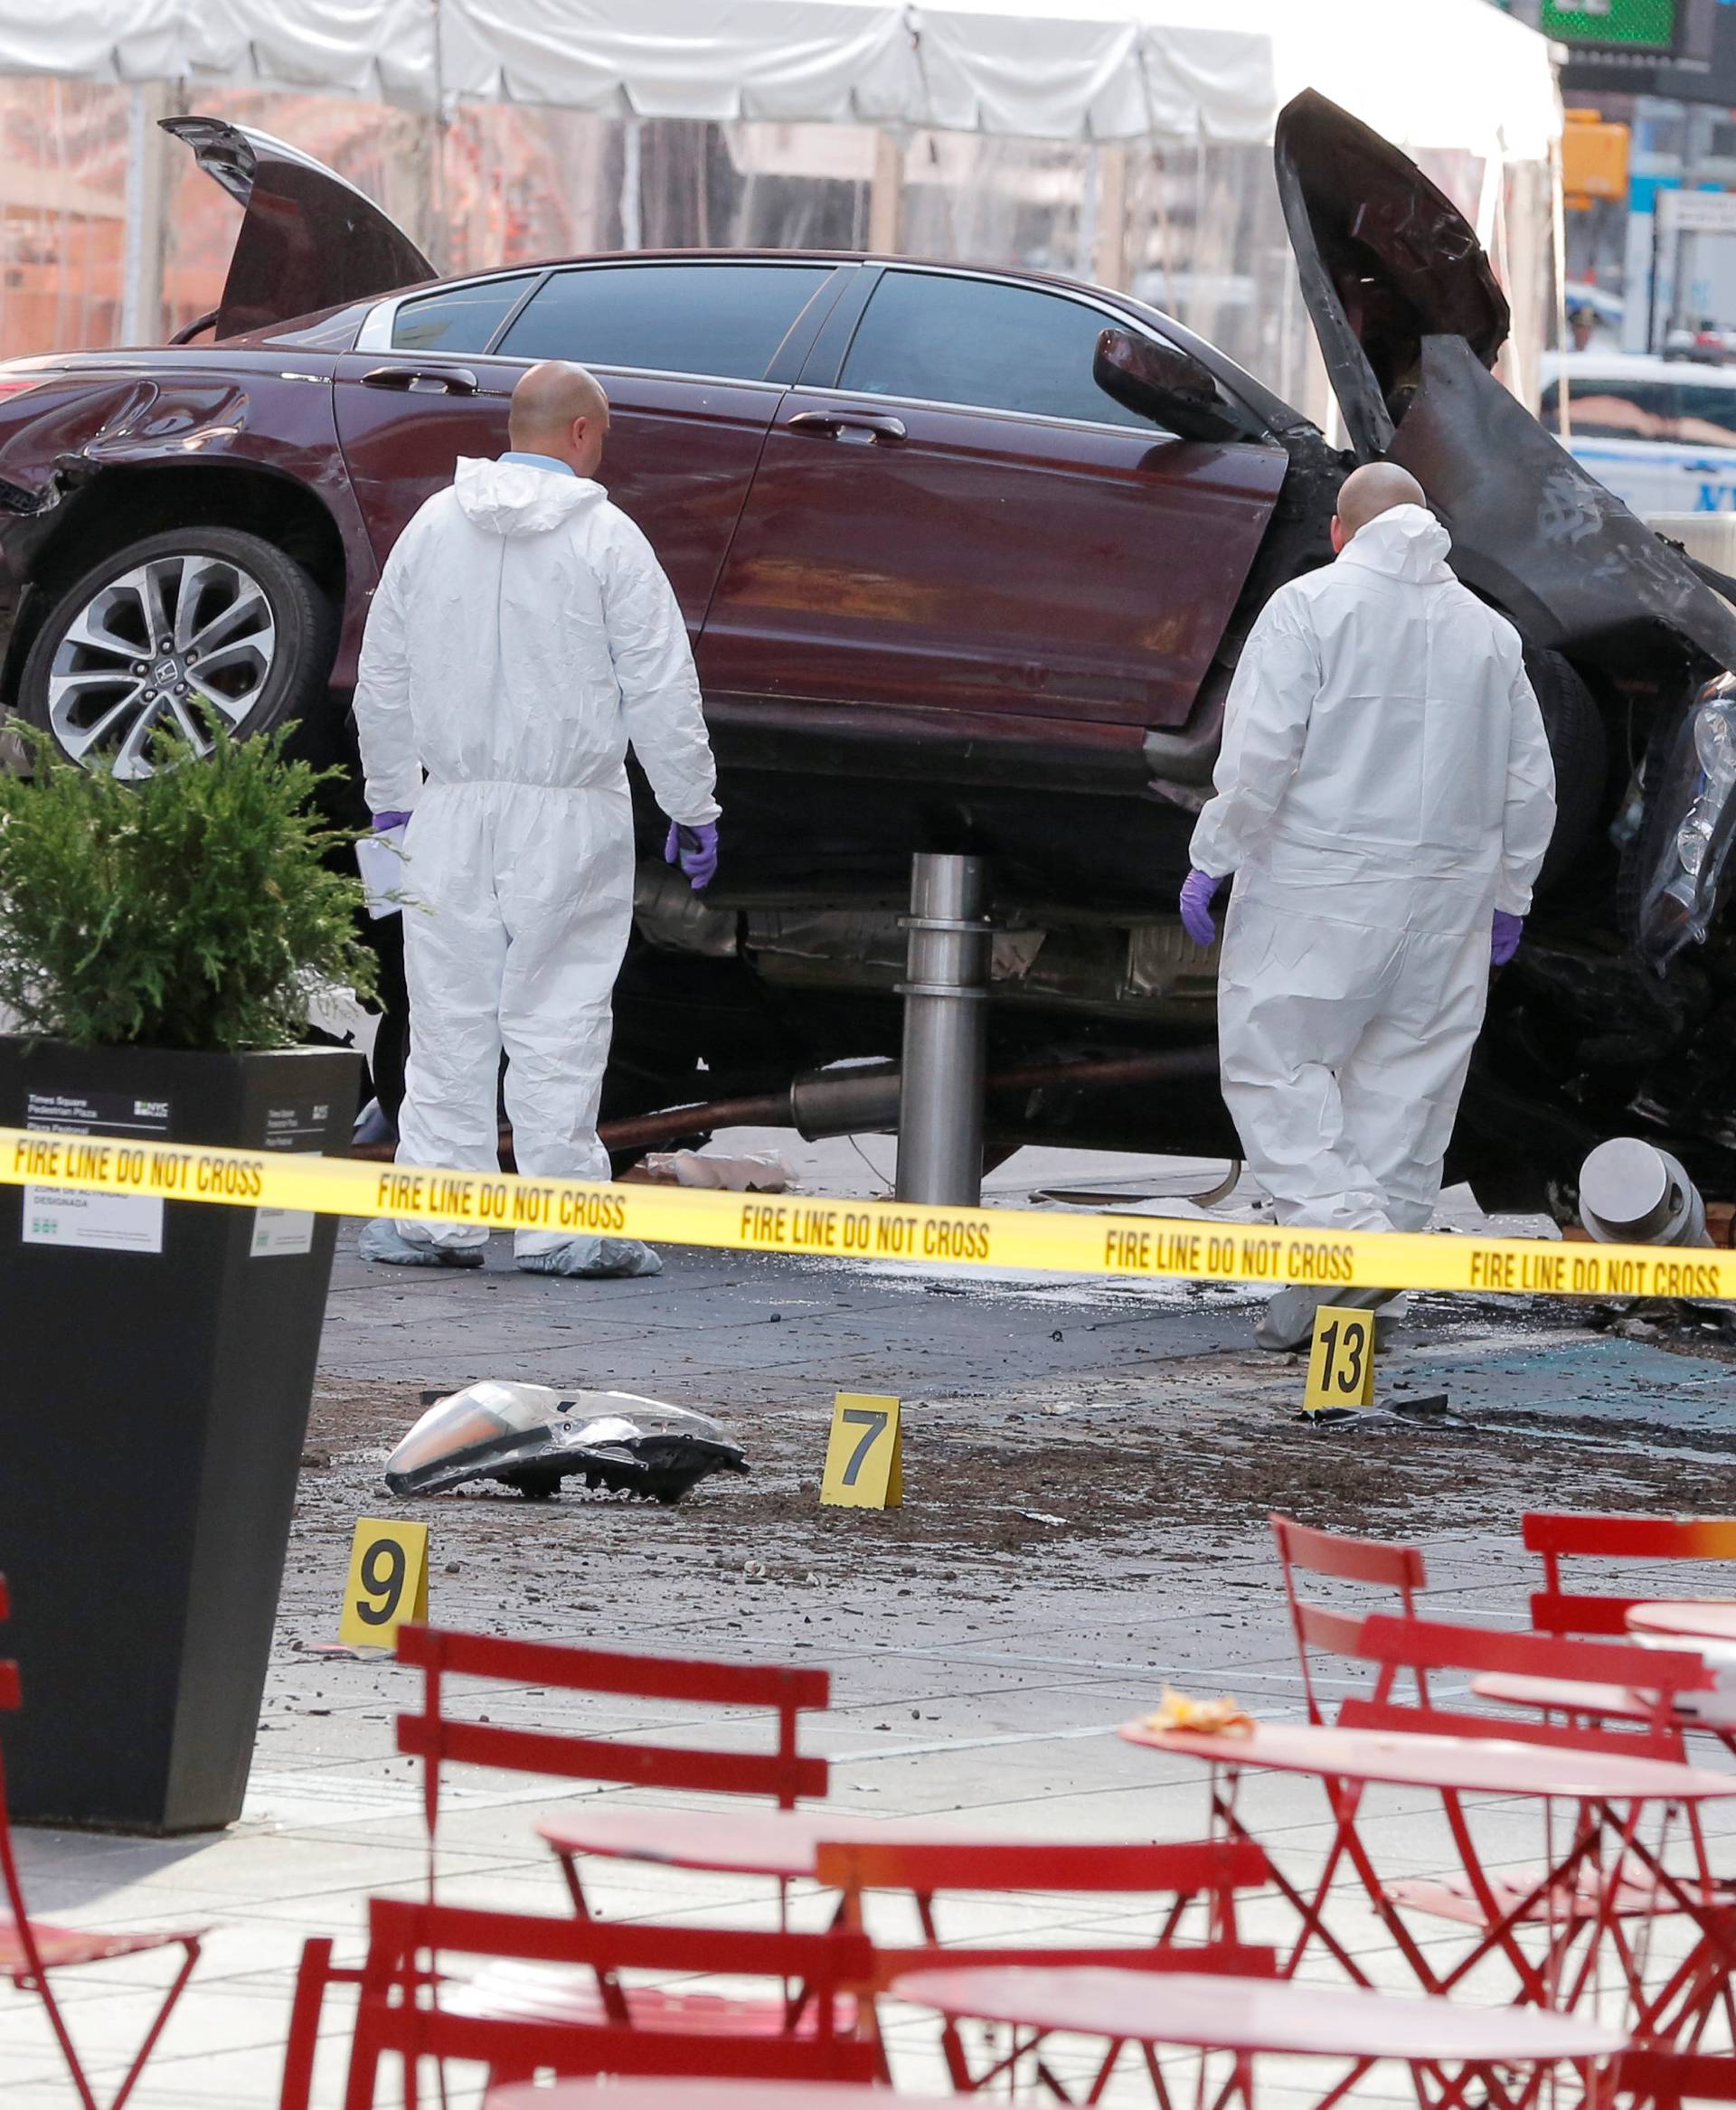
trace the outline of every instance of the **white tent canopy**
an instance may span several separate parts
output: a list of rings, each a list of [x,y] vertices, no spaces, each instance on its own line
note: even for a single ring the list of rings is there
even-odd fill
[[[0,71],[125,80],[175,80],[365,94],[425,112],[463,102],[522,102],[654,118],[828,121],[983,133],[1039,140],[1266,139],[1283,101],[1304,86],[1316,87],[1401,146],[1459,149],[1496,163],[1545,160],[1561,119],[1546,40],[1477,0],[61,0],[52,8],[0,0]]]

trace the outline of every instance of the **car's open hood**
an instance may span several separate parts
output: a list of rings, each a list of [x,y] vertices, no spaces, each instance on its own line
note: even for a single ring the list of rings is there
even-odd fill
[[[1400,149],[1311,89],[1295,98],[1281,112],[1274,136],[1277,180],[1303,292],[1355,451],[1365,461],[1388,451],[1395,425],[1420,381],[1422,341],[1431,335],[1463,337],[1484,366],[1491,368],[1510,328],[1510,311],[1474,231],[1457,208]]]
[[[1452,533],[1454,570],[1512,617],[1533,645],[1595,654],[1607,664],[1657,659],[1660,631],[1703,672],[1736,668],[1736,618],[1674,545],[1664,542],[1575,460],[1489,372],[1509,330],[1509,309],[1471,225],[1404,154],[1323,97],[1307,90],[1281,112],[1274,143],[1278,182],[1307,303],[1358,457],[1388,457],[1412,470]]]
[[[1496,379],[1491,369],[1509,330],[1509,310],[1473,229],[1403,154],[1323,98],[1308,91],[1286,107],[1276,131],[1277,175],[1303,290],[1357,457],[1392,459],[1412,472],[1453,537],[1453,570],[1515,621],[1530,646],[1556,649],[1656,702],[1651,744],[1668,767],[1646,767],[1640,832],[1624,853],[1637,875],[1625,920],[1642,956],[1658,966],[1712,927],[1736,858],[1736,767],[1719,776],[1704,759],[1708,743],[1735,750],[1729,676],[1736,674],[1736,615],[1675,544],[1664,541],[1595,479]]]
[[[318,161],[269,135],[209,117],[193,116],[163,120],[163,128],[189,144],[201,168],[246,208],[213,327],[219,338],[270,327],[301,316],[433,279],[437,272],[415,244],[363,193]]]

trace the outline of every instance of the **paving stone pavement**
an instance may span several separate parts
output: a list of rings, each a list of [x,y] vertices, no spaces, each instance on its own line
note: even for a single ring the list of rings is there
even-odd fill
[[[1209,1484],[1142,1528],[1135,1512],[1085,1552],[1029,1531],[1009,1549],[976,1535],[942,1568],[943,1514],[892,1561],[887,1534],[827,1535],[816,1575],[748,1578],[731,1522],[758,1531],[757,1484],[712,1483],[680,1511],[450,1502],[435,1518],[434,1617],[458,1625],[653,1650],[825,1663],[835,1701],[809,1740],[833,1765],[832,1799],[853,1816],[932,1816],[1004,1837],[1155,1840],[1200,1836],[1208,1819],[1202,1769],[1118,1741],[1116,1727],[1155,1703],[1164,1684],[1233,1692],[1264,1719],[1299,1717],[1302,1695],[1276,1569],[1257,1517],[1230,1500],[1214,1514]],[[968,1427],[983,1503],[997,1502],[998,1442],[1026,1462],[1052,1440],[1097,1444],[1106,1487],[1140,1433],[1177,1457],[1239,1416],[1287,1442],[1300,1373],[1247,1355],[1250,1299],[1229,1288],[1005,1278],[928,1286],[888,1269],[673,1250],[659,1281],[583,1286],[514,1275],[500,1239],[486,1270],[470,1276],[366,1268],[345,1227],[321,1361],[329,1427],[363,1395],[392,1404],[488,1374],[637,1390],[741,1418],[798,1503],[835,1389],[888,1390],[923,1403],[924,1427]],[[316,1653],[336,1624],[344,1521],[367,1501],[383,1450],[371,1433],[354,1455],[307,1478],[245,1820],[227,1835],[170,1841],[24,1833],[25,1882],[43,1917],[110,1927],[209,1923],[204,1961],[134,2102],[253,2110],[276,2102],[294,1964],[308,1934],[335,1936],[340,1962],[358,1958],[367,1895],[421,1896],[429,1873],[416,1769],[394,1752],[392,1716],[417,1693],[408,1671]],[[1684,1484],[1726,1510],[1736,1421],[1729,1367],[1589,1332],[1571,1314],[1439,1307],[1387,1372],[1393,1388],[1448,1390],[1456,1407],[1509,1419],[1539,1459],[1534,1423],[1558,1436],[1552,1500],[1586,1473],[1631,1473],[1636,1506],[1680,1504]],[[445,1807],[439,1882],[447,1899],[560,1913],[566,1895],[534,1821],[573,1799],[532,1779],[458,1770]],[[1519,1625],[1533,1565],[1486,1507],[1458,1501],[1448,1478],[1414,1482],[1402,1516],[1428,1546],[1435,1612]],[[592,1898],[604,1914],[775,1925],[771,1887],[624,1862],[593,1869]],[[61,1978],[75,2037],[111,2090],[150,2014],[162,1963],[146,1956]],[[456,1700],[489,1717],[617,1736],[659,1730],[736,1743],[750,1730],[727,1715],[695,1723],[666,1707],[498,1689]],[[967,1903],[954,1936],[1137,1941],[1152,1924],[1137,1898],[1068,1898]],[[1241,1813],[1296,1878],[1319,1867],[1332,1832],[1320,1784],[1273,1776],[1243,1782]],[[1366,1833],[1387,1875],[1438,1874],[1455,1856],[1439,1798],[1392,1789],[1371,1796]],[[0,2001],[0,2084],[6,2110],[71,2101],[36,2003],[14,1992]],[[1524,1866],[1543,1844],[1535,1804],[1484,1798],[1473,1820],[1493,1861]],[[1375,1982],[1402,1990],[1407,1969],[1371,1910],[1346,1897],[1334,1922]],[[806,1154],[797,1170],[826,1191],[876,1192],[889,1145]],[[1138,1169],[1029,1154],[998,1178],[1003,1199],[1063,1177],[1132,1177]],[[901,2014],[891,2030],[895,2071],[905,2086],[940,2085],[929,2022]],[[316,2101],[339,2100],[346,2007],[338,1997],[327,2014]],[[1270,2062],[1268,2099],[1312,2099],[1306,2061]],[[1295,1920],[1275,1898],[1249,1908],[1247,1938],[1284,1941]],[[1444,1922],[1417,1923],[1430,1956],[1454,1955],[1461,1936]],[[1715,1855],[1729,1856],[1736,1817],[1715,1804],[1706,1823]],[[1495,1970],[1468,1990],[1495,2003],[1507,1989]],[[1363,2092],[1404,2101],[1403,2077],[1385,2076]],[[907,1931],[884,1900],[878,1923],[894,1940]],[[812,1925],[826,1901],[797,1898],[791,1909]],[[1129,2074],[1111,2099],[1150,2098]]]

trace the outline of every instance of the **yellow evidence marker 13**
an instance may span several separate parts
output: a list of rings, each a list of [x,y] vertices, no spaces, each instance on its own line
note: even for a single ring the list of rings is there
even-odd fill
[[[394,1647],[400,1625],[427,1622],[429,1531],[425,1524],[363,1518],[355,1524],[339,1628],[340,1642],[355,1646]]]
[[[835,1397],[820,1498],[823,1505],[887,1509],[901,1505],[902,1487],[901,1400],[897,1397],[839,1392]]]
[[[1314,1412],[1323,1408],[1368,1407],[1373,1398],[1375,1328],[1373,1314],[1335,1305],[1317,1307],[1304,1402],[1305,1411]]]

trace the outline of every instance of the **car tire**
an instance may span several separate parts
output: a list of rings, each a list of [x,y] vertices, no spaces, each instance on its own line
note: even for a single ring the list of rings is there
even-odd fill
[[[148,748],[157,729],[179,730],[205,752],[213,720],[240,739],[258,736],[294,722],[325,698],[336,641],[337,617],[327,597],[304,568],[263,538],[226,527],[186,525],[139,540],[108,554],[77,579],[52,605],[30,646],[20,680],[18,708],[28,723],[48,733],[67,759],[109,768],[133,780],[151,774]]]
[[[1524,664],[1542,713],[1555,772],[1557,815],[1554,832],[1535,890],[1541,899],[1564,879],[1591,839],[1603,808],[1608,768],[1608,743],[1601,715],[1592,692],[1569,661],[1553,651],[1527,651]]]

